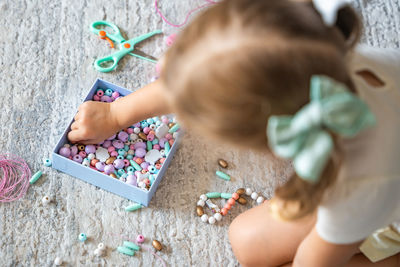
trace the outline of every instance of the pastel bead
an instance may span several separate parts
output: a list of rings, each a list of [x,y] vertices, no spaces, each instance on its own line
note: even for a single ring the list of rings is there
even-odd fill
[[[227,174],[221,171],[216,171],[216,175],[221,178],[227,181],[230,181],[231,177]]]
[[[258,197],[258,193],[254,192],[251,194],[251,198],[254,200],[256,200]]]
[[[110,155],[112,157],[117,157],[119,155],[117,151],[116,152],[115,150],[111,152]]]
[[[77,154],[78,153],[78,149],[76,145],[72,145],[74,146],[71,146],[70,150],[71,148],[71,156],[73,156]]]
[[[94,101],[100,101],[101,98],[97,95],[94,95],[93,98]]]
[[[73,162],[74,161],[78,163],[82,163],[83,159],[81,155],[80,157],[79,153],[77,156],[76,154],[73,158]]]
[[[128,175],[126,179],[126,183],[131,184],[129,185],[137,186],[137,180],[135,176],[133,175]]]
[[[104,95],[104,91],[102,89],[98,89],[96,92],[96,95],[100,97]]]
[[[159,139],[164,138],[167,133],[168,133],[169,129],[169,128],[166,124],[162,124],[156,128],[155,134]]]
[[[206,195],[206,197],[211,199],[212,198],[219,198],[221,197],[221,193],[217,192],[208,192]]]
[[[249,196],[253,193],[252,189],[248,188],[247,187],[245,192],[247,196]]]
[[[95,165],[96,169],[102,172],[104,171],[106,164],[103,162],[97,162]]]
[[[106,248],[107,247],[103,244],[105,243],[99,243],[97,247],[99,250],[105,250]]]
[[[133,130],[134,132],[133,128],[129,127],[130,128],[127,128],[126,132],[130,135],[134,133]]]
[[[142,208],[142,205],[137,203],[134,204],[127,207],[125,207],[125,211],[132,212],[130,211],[135,211]]]
[[[86,234],[82,233],[80,233],[78,237],[79,241],[83,242],[87,240],[87,238]]]
[[[224,216],[227,215],[228,211],[226,208],[222,208],[221,210],[221,214]]]
[[[137,134],[141,132],[141,130],[138,126],[134,128],[134,133]]]
[[[104,95],[100,98],[101,103],[102,102],[104,102],[108,103],[112,102],[112,100],[110,96]]]
[[[133,250],[138,251],[140,250],[140,247],[134,243],[129,241],[124,241],[123,243],[124,247],[126,247]]]
[[[207,222],[208,220],[208,215],[207,214],[203,214],[201,217],[201,221],[203,222]]]
[[[118,133],[118,139],[123,142],[126,142],[128,140],[129,136],[127,132],[123,131],[122,131]]]
[[[235,204],[235,200],[232,198],[231,198],[227,201],[229,205],[230,204],[232,206],[236,205]]]
[[[93,153],[91,153],[87,155],[87,157],[90,161],[91,160],[95,159],[95,154]]]
[[[56,257],[54,261],[54,263],[56,266],[60,266],[63,262],[59,257]]]
[[[49,167],[53,166],[52,165],[52,161],[50,159],[46,158],[47,159],[43,159],[43,162],[44,166]]]
[[[29,182],[30,184],[34,184],[41,176],[42,175],[42,171],[39,171],[35,173],[31,178]]]
[[[135,156],[141,158],[143,158],[146,154],[146,150],[143,148],[139,148],[135,150]]]
[[[123,254],[131,256],[134,256],[135,252],[132,250],[128,248],[119,246],[117,249],[117,251]]]
[[[106,139],[109,140],[110,140],[110,141],[116,138],[116,134],[113,135]]]
[[[142,162],[143,164],[143,159],[141,158],[139,158],[135,157],[134,160],[136,163],[140,165]]]
[[[117,98],[120,96],[119,92],[114,91],[112,94],[112,97]]]
[[[216,213],[215,212],[214,217],[217,221],[221,221],[222,217],[221,213]]]
[[[71,154],[71,149],[67,147],[62,147],[61,149],[60,147],[59,154],[64,157],[69,157]]]
[[[141,149],[146,149],[147,145],[143,142],[138,142],[134,144],[134,149],[143,148]]]
[[[172,46],[172,45],[175,41],[177,36],[178,35],[174,33],[172,34],[167,37],[165,41],[167,46]]]
[[[160,150],[161,146],[160,148],[160,145],[156,144],[154,146],[153,144],[153,149]]]
[[[109,140],[107,140],[103,142],[102,146],[105,148],[107,148],[111,146],[112,144],[113,143]]]
[[[50,197],[49,196],[45,196],[42,198],[42,202],[44,205],[48,205],[51,201]]]
[[[112,143],[112,144],[116,149],[120,149],[124,148],[124,144],[125,146],[124,142],[123,142],[120,140],[114,140]]]
[[[140,164],[141,168],[147,170],[150,165],[148,162],[144,162]]]
[[[205,201],[200,199],[197,203],[197,207],[198,206],[204,207],[205,203]]]
[[[149,133],[151,129],[148,127],[144,127],[143,130],[144,133],[147,134]]]
[[[227,202],[224,206],[224,207],[226,210],[230,210],[232,206],[228,203]]]
[[[235,200],[239,199],[239,197],[240,197],[238,193],[236,193],[236,192],[232,194],[232,198]]]
[[[152,133],[149,133],[147,136],[147,140],[149,141],[153,141],[155,137],[156,136]]]
[[[86,158],[87,154],[85,151],[80,151],[79,154],[82,158]]]
[[[117,169],[121,169],[124,168],[125,164],[123,160],[121,159],[117,159],[113,162],[113,166]]]
[[[136,239],[136,242],[139,243],[143,243],[145,241],[145,237],[143,235],[139,234]]]
[[[200,194],[200,199],[204,201],[205,201],[209,198],[208,197],[206,194],[202,194],[201,196]]]
[[[170,150],[170,146],[169,142],[165,142],[165,147],[164,148],[166,156],[167,154],[168,156],[168,154]]]
[[[88,154],[97,152],[96,151],[96,147],[93,145],[86,145],[85,150],[85,152]]]
[[[113,173],[115,169],[113,165],[111,164],[107,165],[104,167],[104,172],[109,175],[109,174]]]
[[[257,204],[262,204],[264,201],[264,197],[260,196],[256,199]]]
[[[149,139],[147,142],[147,150],[149,151],[153,149],[153,145],[151,141]]]
[[[214,217],[209,217],[208,220],[209,224],[215,224],[216,220]]]
[[[109,88],[105,90],[104,95],[109,96],[111,97],[113,92],[113,90]]]
[[[141,171],[142,169],[139,164],[132,160],[130,160],[130,164],[136,169],[134,170]]]
[[[172,134],[169,133],[165,135],[165,138],[168,140],[172,139]]]
[[[170,128],[168,132],[171,133],[173,133],[180,129],[180,125],[178,124],[176,124]],[[166,137],[167,139],[169,138],[167,137]],[[172,139],[172,134],[171,137]]]

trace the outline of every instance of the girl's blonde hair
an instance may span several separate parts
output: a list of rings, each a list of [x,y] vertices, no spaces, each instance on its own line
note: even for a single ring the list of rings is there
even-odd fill
[[[294,114],[309,101],[309,81],[313,74],[324,74],[346,84],[351,90],[355,90],[346,65],[345,54],[358,40],[360,32],[360,23],[354,11],[348,6],[339,10],[335,27],[327,27],[311,3],[285,0],[226,0],[215,5],[200,15],[180,34],[175,43],[167,53],[161,75],[161,80],[165,84],[178,117],[184,125],[202,134],[239,145],[246,148],[267,149],[268,143],[266,132],[267,123],[269,115]],[[324,171],[319,183],[312,185],[293,175],[286,184],[276,189],[273,201],[276,214],[285,219],[293,219],[302,217],[313,212],[320,202],[324,192],[336,179],[339,162],[331,160]]]

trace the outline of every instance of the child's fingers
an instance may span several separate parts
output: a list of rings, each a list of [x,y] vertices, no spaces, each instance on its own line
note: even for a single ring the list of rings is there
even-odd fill
[[[79,130],[71,130],[68,134],[68,138],[71,142],[75,143],[73,142],[78,142],[82,140],[82,135],[83,137],[82,131],[78,129]]]
[[[71,124],[71,130],[76,130],[80,127],[78,127],[78,123],[79,122],[75,121]]]
[[[79,120],[80,115],[80,111],[79,113],[78,111],[74,117],[75,122],[76,121]]]

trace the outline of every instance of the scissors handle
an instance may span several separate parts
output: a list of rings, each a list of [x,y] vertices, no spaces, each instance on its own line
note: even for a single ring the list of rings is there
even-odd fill
[[[116,68],[118,63],[121,58],[133,50],[133,47],[128,49],[123,49],[116,52],[108,56],[101,58],[97,59],[94,63],[95,68],[99,71],[102,72],[109,72],[115,69]],[[104,67],[101,65],[105,63],[106,62],[112,62],[112,65],[108,67]]]
[[[113,41],[118,43],[122,43],[126,41],[125,40],[121,33],[119,29],[115,24],[105,21],[96,21],[91,24],[91,31],[99,36],[101,31],[105,32],[105,36],[102,37],[107,37]],[[114,32],[115,33],[110,33],[108,32],[104,29],[99,29],[96,27],[101,25],[111,27]]]
[[[132,38],[125,42],[127,42],[133,46],[134,46],[138,43],[144,41],[144,40],[149,38],[157,34],[161,34],[163,32],[160,30],[156,30],[149,33],[144,34],[138,37]]]

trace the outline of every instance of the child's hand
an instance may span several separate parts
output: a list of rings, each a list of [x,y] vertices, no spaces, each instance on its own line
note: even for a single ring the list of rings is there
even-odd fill
[[[71,126],[71,130],[68,134],[68,138],[71,142],[76,143],[78,142],[84,144],[96,144],[101,142],[105,140],[115,134],[120,129],[116,118],[112,111],[111,103],[98,102],[92,101],[86,101],[78,108],[78,112],[74,118],[75,120]]]

